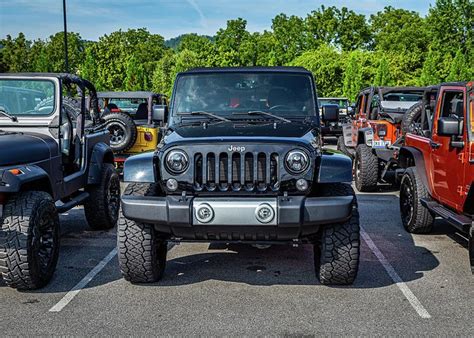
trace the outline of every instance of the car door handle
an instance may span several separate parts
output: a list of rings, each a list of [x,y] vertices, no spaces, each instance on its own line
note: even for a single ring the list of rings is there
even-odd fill
[[[440,143],[433,142],[435,141],[430,141],[430,147],[433,149],[438,149],[442,146],[441,145]]]

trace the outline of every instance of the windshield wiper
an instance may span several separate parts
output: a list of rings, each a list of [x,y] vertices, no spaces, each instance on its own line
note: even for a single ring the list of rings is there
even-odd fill
[[[18,120],[16,116],[13,116],[8,113],[4,108],[0,108],[0,115],[2,115],[10,119],[14,122],[18,122]]]
[[[182,112],[177,114],[177,115],[181,115],[202,116],[207,116],[214,119],[221,120],[219,121],[231,122],[231,120],[215,114],[204,111],[195,111],[188,113]]]
[[[234,113],[234,115],[261,115],[268,116],[274,119],[275,119],[289,123],[291,123],[291,120],[285,118],[280,116],[278,116],[268,112],[260,111],[256,110],[258,111],[249,111],[246,113]]]

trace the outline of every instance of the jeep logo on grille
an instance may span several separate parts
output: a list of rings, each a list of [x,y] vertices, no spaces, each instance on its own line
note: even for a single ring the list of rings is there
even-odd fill
[[[229,152],[243,152],[247,149],[243,146],[236,146],[230,145],[228,149]]]

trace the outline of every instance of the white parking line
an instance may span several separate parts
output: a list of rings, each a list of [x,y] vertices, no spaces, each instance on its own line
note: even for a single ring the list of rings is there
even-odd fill
[[[74,287],[55,305],[48,312],[59,312],[70,303],[83,288],[87,286],[96,275],[115,257],[117,253],[117,249],[115,248],[97,265],[78,283]]]
[[[411,305],[416,311],[421,318],[427,319],[431,318],[431,316],[418,299],[400,277],[395,270],[375,244],[365,230],[361,226],[361,235],[363,239],[374,254],[380,262],[388,274],[395,283],[400,290]]]

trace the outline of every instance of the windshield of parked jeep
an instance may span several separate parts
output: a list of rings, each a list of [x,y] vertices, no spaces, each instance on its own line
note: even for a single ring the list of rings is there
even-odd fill
[[[263,116],[261,112],[284,117],[303,117],[315,115],[315,93],[310,76],[303,74],[294,74],[270,72],[266,73],[234,72],[230,73],[198,74],[184,75],[178,78],[171,110],[174,117],[199,112],[203,112],[235,119],[242,118],[242,114],[246,114],[250,112],[260,112],[259,116]]]
[[[383,97],[383,101],[391,101],[410,102],[416,102],[421,100],[422,98],[422,93],[401,93],[392,92],[385,94]]]
[[[12,116],[47,116],[54,112],[55,106],[54,107],[55,86],[53,82],[48,80],[32,80],[0,79],[0,109],[4,110],[6,113]],[[5,116],[0,116],[0,119],[5,119]]]

